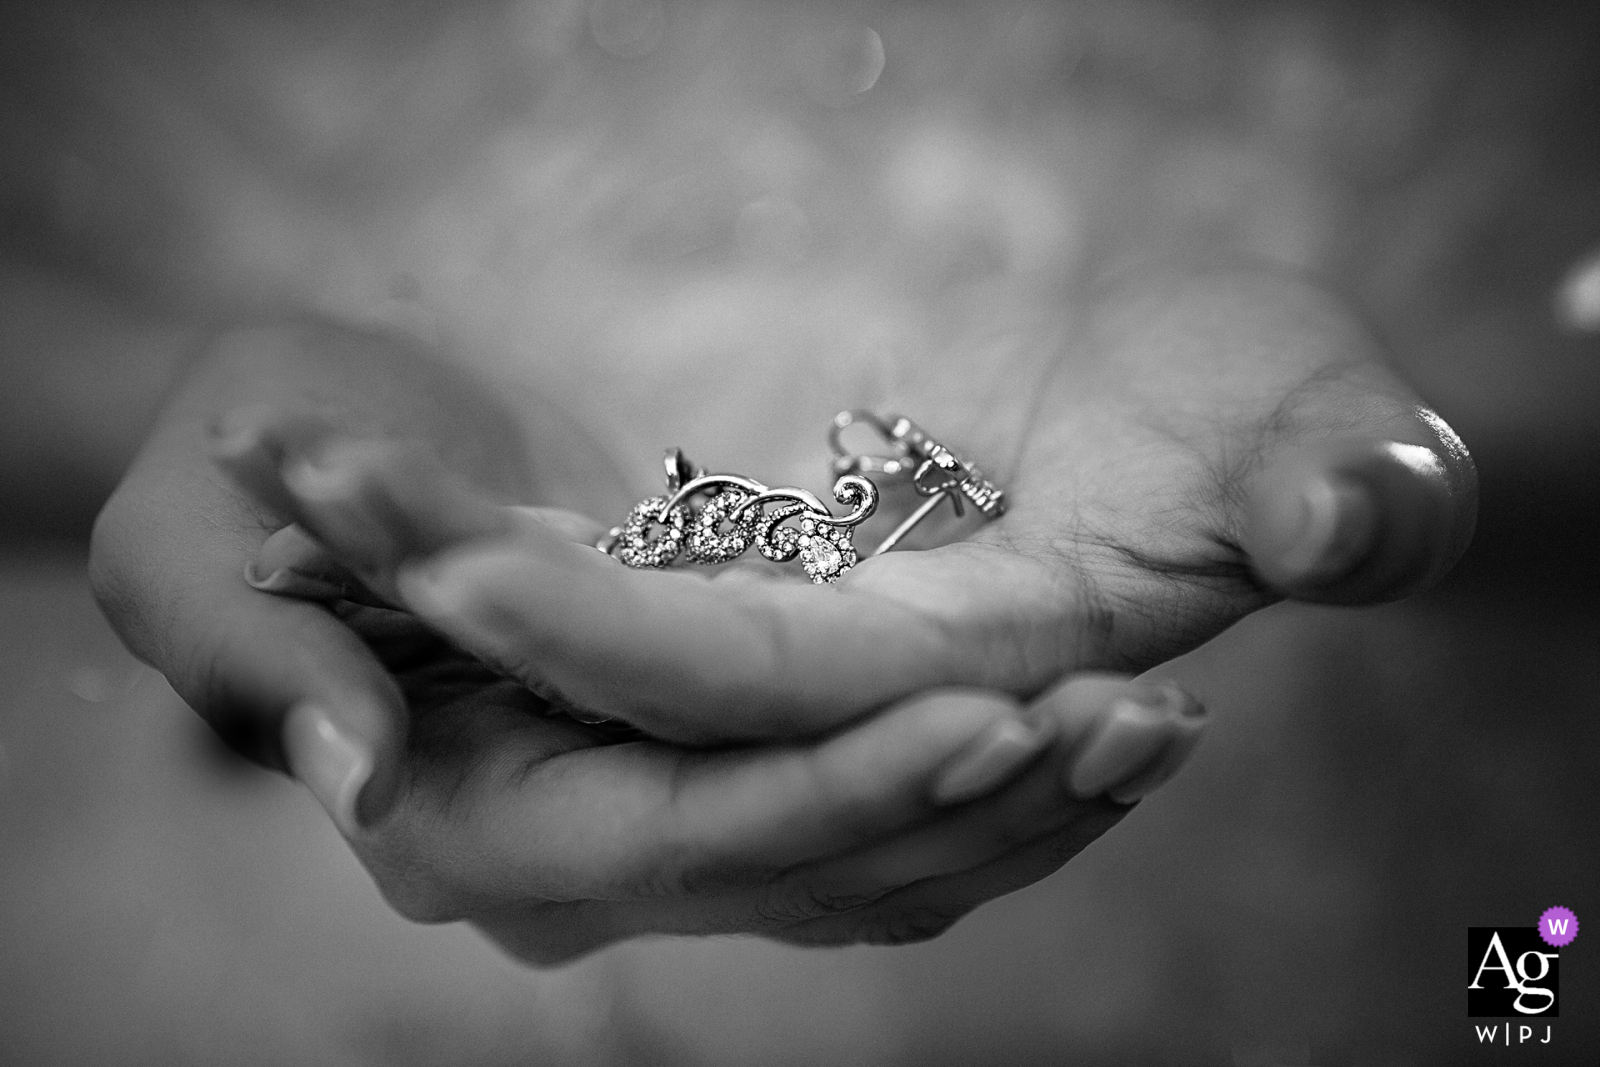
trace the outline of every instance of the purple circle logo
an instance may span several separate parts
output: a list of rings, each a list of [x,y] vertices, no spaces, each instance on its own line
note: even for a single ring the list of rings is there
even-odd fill
[[[1577,936],[1579,924],[1575,912],[1563,906],[1553,906],[1545,911],[1541,916],[1538,923],[1538,934],[1549,946],[1559,948],[1570,944]]]

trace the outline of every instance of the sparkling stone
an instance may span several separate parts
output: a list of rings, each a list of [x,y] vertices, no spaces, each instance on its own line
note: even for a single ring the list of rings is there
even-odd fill
[[[804,520],[802,523],[802,531],[807,534],[812,534],[815,530],[815,523],[811,520]]]
[[[832,574],[838,570],[842,562],[841,554],[833,544],[824,539],[814,539],[809,547],[816,572],[825,575]]]

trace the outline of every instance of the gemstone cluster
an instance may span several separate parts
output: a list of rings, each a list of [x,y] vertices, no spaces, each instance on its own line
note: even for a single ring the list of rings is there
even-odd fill
[[[739,475],[699,473],[676,449],[667,455],[667,495],[650,497],[634,507],[624,525],[613,530],[598,546],[632,568],[664,568],[683,555],[695,564],[714,565],[732,562],[754,544],[764,558],[778,563],[798,559],[814,584],[833,584],[859,561],[851,537],[853,529],[873,513],[879,500],[875,485],[855,474],[841,476],[834,485],[834,499],[853,510],[838,518],[815,495],[797,488],[771,488]]]
[[[849,529],[817,522],[809,518],[801,521],[798,539],[798,554],[803,567],[815,584],[832,584],[858,562]]]

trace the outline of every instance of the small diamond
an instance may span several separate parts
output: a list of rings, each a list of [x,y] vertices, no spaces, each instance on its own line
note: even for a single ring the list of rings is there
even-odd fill
[[[803,532],[807,534],[815,533],[816,525],[812,520],[807,519],[802,522],[801,527]]]
[[[823,539],[815,539],[809,547],[809,554],[814,565],[814,573],[822,575],[830,575],[838,570],[842,562],[841,554],[833,544]]]

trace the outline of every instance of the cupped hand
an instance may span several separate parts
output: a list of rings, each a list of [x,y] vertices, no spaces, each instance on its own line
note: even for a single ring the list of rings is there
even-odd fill
[[[1050,873],[1178,769],[1201,731],[1199,707],[1176,690],[1105,675],[1076,676],[1025,705],[1004,693],[930,691],[820,742],[716,751],[690,750],[584,723],[457,649],[403,611],[264,594],[246,581],[250,563],[277,553],[305,553],[284,513],[240,490],[212,461],[214,423],[243,396],[320,411],[384,373],[415,385],[415,406],[390,393],[385,406],[339,419],[347,432],[377,436],[440,422],[429,454],[456,457],[434,482],[410,485],[432,507],[459,489],[447,530],[378,525],[456,543],[485,529],[590,539],[594,526],[566,513],[499,508],[448,471],[494,469],[480,458],[514,451],[488,407],[389,340],[322,325],[237,332],[219,339],[179,393],[97,524],[90,568],[96,593],[117,631],[242,752],[292,772],[323,805],[391,903],[416,920],[471,919],[514,954],[538,963],[564,960],[617,940],[649,933],[753,932],[810,944],[910,940],[934,934],[980,903]],[[300,587],[329,597],[370,592],[327,583]]]
[[[734,568],[635,571],[548,529],[516,528],[463,486],[411,476],[412,465],[379,459],[386,447],[355,444],[309,462],[303,453],[241,449],[232,460],[258,495],[274,499],[309,532],[321,567],[341,566],[499,669],[578,708],[623,718],[660,738],[704,742],[816,735],[918,691],[968,685],[1028,698],[1076,670],[1140,671],[1202,643],[1245,615],[1284,597],[1353,605],[1401,597],[1439,580],[1466,547],[1476,511],[1475,471],[1462,443],[1386,366],[1379,343],[1335,300],[1305,283],[1259,275],[1209,273],[1138,279],[1104,292],[1075,332],[1027,331],[992,346],[1008,353],[1002,362],[958,350],[908,369],[905,389],[883,405],[911,416],[994,473],[1009,493],[1010,512],[952,545],[867,558],[830,590]],[[753,381],[744,405],[780,404]],[[862,397],[841,396],[836,406],[864,406]]]
[[[1119,820],[1127,807],[1173,774],[1194,746],[1202,726],[1201,710],[1179,691],[1111,676],[1079,676],[1025,707],[1005,696],[970,689],[925,693],[819,743],[698,752],[566,720],[515,682],[493,674],[401,612],[355,607],[342,613],[399,680],[408,708],[408,741],[381,817],[364,822],[339,816],[340,827],[393,906],[416,921],[470,920],[515,956],[539,964],[558,963],[619,940],[645,935],[753,933],[803,944],[900,943],[934,936],[981,903],[1047,875]],[[285,727],[289,764],[314,793],[338,801],[352,772],[338,727],[326,711],[310,704],[293,710]]]

